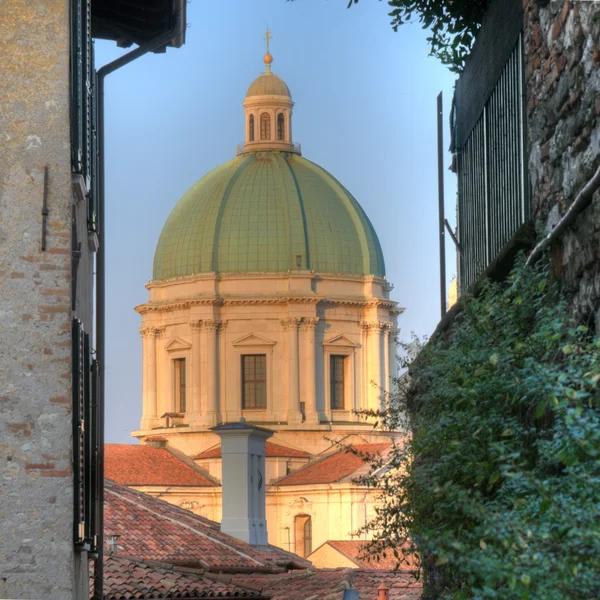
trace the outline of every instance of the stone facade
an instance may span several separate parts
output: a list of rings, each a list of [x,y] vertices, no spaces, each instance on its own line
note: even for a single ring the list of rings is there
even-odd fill
[[[70,41],[69,2],[65,0],[28,1],[14,0],[0,5],[0,40],[2,95],[0,110],[0,304],[0,459],[2,466],[0,494],[0,597],[53,598],[83,597],[87,580],[87,561],[84,556],[82,574],[76,584],[80,556],[73,546],[72,428],[71,413],[71,241],[72,209],[76,205],[71,176],[69,66]],[[47,218],[43,219],[44,175],[47,166]],[[46,249],[42,249],[43,220],[46,225]]]
[[[594,174],[600,162],[600,3],[553,0],[545,6],[533,0],[524,0],[524,24],[525,68],[532,216],[541,235],[551,231],[577,195]],[[575,315],[598,329],[600,321],[600,193],[596,192],[591,203],[553,247],[552,261],[554,272],[568,285]]]
[[[328,448],[330,431],[340,437],[353,434],[373,435],[373,425],[352,411],[379,410],[382,392],[389,392],[396,365],[395,329],[397,312],[396,303],[389,299],[389,285],[380,278],[321,274],[299,273],[290,274],[202,275],[148,284],[151,301],[137,308],[143,319],[143,411],[140,431],[133,434],[142,439],[150,435],[166,436],[171,446],[192,456],[218,443],[218,437],[207,428],[222,422],[236,422],[243,416],[247,421],[274,429],[281,443],[314,453]],[[242,409],[241,356],[266,354],[267,400],[265,409]],[[331,410],[329,355],[345,356],[345,409]],[[175,395],[173,360],[186,359],[188,399],[185,414],[178,412]]]

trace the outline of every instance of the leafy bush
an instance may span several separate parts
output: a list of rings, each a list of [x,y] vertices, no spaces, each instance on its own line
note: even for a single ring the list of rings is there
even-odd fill
[[[403,548],[404,553],[420,549],[426,598],[481,599],[600,599],[600,341],[584,326],[577,326],[568,315],[568,306],[558,287],[542,268],[531,269],[519,264],[505,285],[487,283],[479,297],[467,300],[449,330],[428,344],[410,368],[410,382],[402,384],[389,412],[381,416],[387,428],[411,427],[411,441],[394,449],[391,468],[382,474],[379,462],[361,482],[381,489],[386,501],[368,527],[377,537],[370,551],[376,554],[395,552],[410,538],[413,546]]]

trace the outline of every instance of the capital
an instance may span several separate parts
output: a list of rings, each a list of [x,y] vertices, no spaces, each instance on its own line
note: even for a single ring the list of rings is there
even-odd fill
[[[314,318],[304,317],[301,322],[300,324],[301,328],[307,330],[314,329],[318,323],[319,322],[319,318]]]
[[[199,331],[202,329],[203,325],[203,321],[201,320],[193,320],[189,322],[189,326],[192,331]]]
[[[297,329],[301,321],[299,318],[294,317],[290,317],[280,321],[281,324],[284,330]]]

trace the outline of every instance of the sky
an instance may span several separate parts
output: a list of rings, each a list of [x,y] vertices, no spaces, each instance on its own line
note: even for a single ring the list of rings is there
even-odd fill
[[[428,53],[427,34],[416,22],[392,31],[386,2],[363,0],[347,9],[347,0],[193,0],[187,4],[187,40],[182,48],[145,56],[107,76],[105,100],[106,127],[106,442],[135,443],[129,432],[138,429],[141,412],[141,318],[133,309],[149,299],[145,285],[151,278],[154,252],[162,227],[175,204],[192,184],[211,170],[235,156],[236,147],[244,138],[243,100],[249,84],[264,70],[265,30],[271,28],[272,71],[285,80],[295,102],[293,118],[293,139],[302,145],[302,155],[330,171],[362,205],[378,233],[386,261],[387,279],[395,286],[390,296],[406,309],[399,319],[400,339],[430,335],[440,319],[438,219],[436,98],[441,90],[444,96],[444,147],[449,145],[448,119],[455,75]],[[446,151],[444,156],[446,217],[455,226],[456,177],[447,170],[452,156]],[[127,52],[111,42],[96,41],[96,68]],[[451,240],[447,239],[447,283],[456,274],[455,257]]]

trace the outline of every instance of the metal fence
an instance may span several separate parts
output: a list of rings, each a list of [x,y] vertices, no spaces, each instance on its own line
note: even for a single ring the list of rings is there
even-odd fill
[[[530,215],[529,199],[526,166],[525,122],[523,72],[523,48],[522,35],[516,43],[478,120],[461,148],[457,149],[458,167],[458,238],[460,243],[459,280],[461,292],[469,290],[484,270],[496,257]]]

